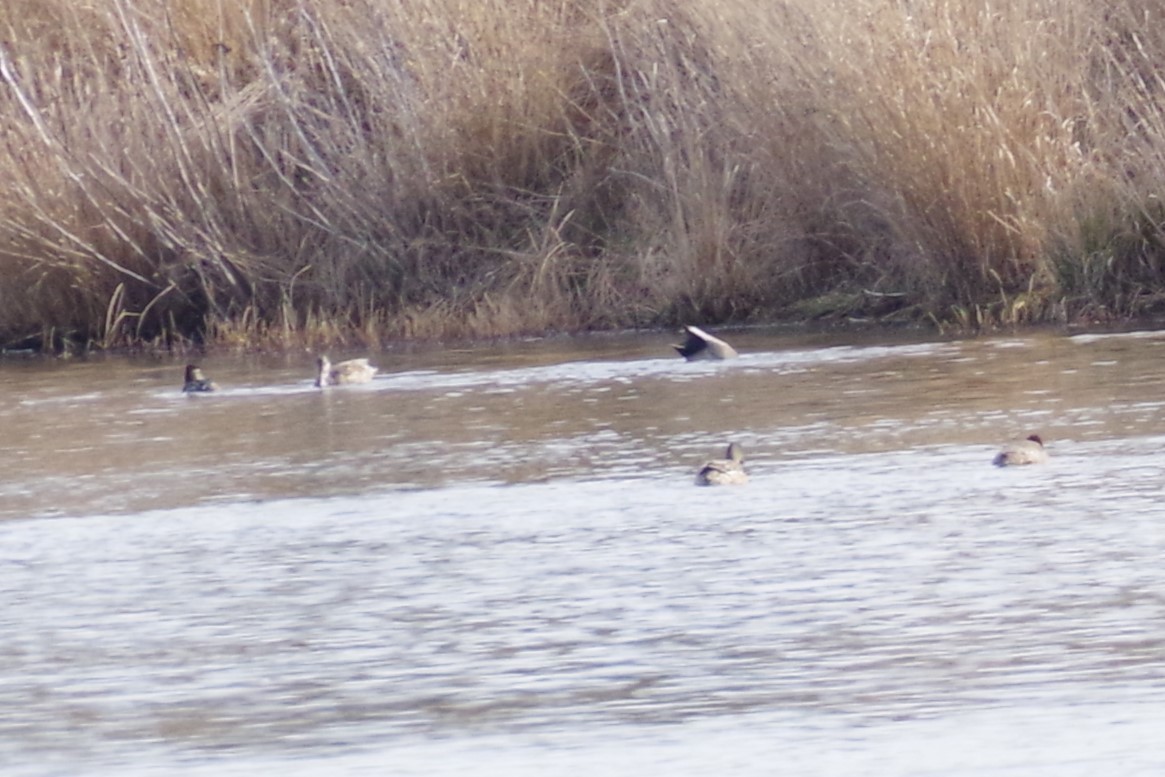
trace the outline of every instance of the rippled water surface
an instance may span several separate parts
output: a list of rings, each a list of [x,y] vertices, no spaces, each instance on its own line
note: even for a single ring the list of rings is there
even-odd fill
[[[204,366],[223,390],[190,398],[178,391],[182,364],[146,360],[0,361],[0,436],[6,453],[0,496],[0,773],[19,775],[325,774],[684,775],[1157,775],[1165,772],[1165,509],[1165,333],[1056,334],[936,341],[853,335],[849,341],[748,330],[731,335],[743,356],[733,362],[688,364],[669,355],[665,335],[624,336],[373,356],[383,371],[372,384],[321,391],[311,386],[311,355],[266,360],[208,359]],[[752,481],[744,487],[702,490],[691,484],[696,466],[735,439],[745,445]],[[999,470],[989,465],[998,444],[1037,431],[1053,457],[1046,466]]]

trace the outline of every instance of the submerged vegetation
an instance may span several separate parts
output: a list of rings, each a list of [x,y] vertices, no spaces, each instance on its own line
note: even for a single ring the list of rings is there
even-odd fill
[[[0,11],[0,344],[121,346],[205,341],[226,346],[283,346],[691,323],[840,317],[931,321],[965,326],[1146,315],[1165,309],[1165,76],[1165,3],[1149,1],[1024,0],[997,4],[981,0],[628,0],[539,2],[535,0],[7,0]]]

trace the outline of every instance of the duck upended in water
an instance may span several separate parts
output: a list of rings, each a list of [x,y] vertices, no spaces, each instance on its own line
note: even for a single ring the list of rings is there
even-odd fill
[[[685,326],[686,338],[683,344],[673,345],[677,352],[687,360],[719,360],[732,358],[738,355],[736,350],[726,342],[705,332],[700,328],[693,326]]]
[[[184,381],[183,392],[208,392],[217,390],[218,386],[211,380],[206,377],[198,366],[189,363],[185,368],[185,377]]]
[[[318,372],[315,385],[319,387],[365,383],[370,381],[379,369],[369,364],[369,360],[365,358],[360,358],[344,361],[333,365],[325,354],[317,360]]]
[[[747,483],[748,477],[743,467],[744,459],[743,450],[739,444],[733,442],[728,445],[724,459],[711,460],[705,463],[697,473],[695,481],[697,485],[705,486],[720,485],[735,485]]]
[[[999,467],[1045,463],[1048,457],[1040,435],[1032,434],[1025,439],[1016,441],[1005,446],[993,459],[993,464]]]

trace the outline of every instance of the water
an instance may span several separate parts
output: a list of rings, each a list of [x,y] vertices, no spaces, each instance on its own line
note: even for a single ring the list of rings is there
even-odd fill
[[[0,421],[7,458],[0,493],[0,773],[17,775],[362,774],[640,775],[648,768],[681,775],[1030,775],[1159,774],[1165,766],[1165,583],[1163,510],[1165,332],[926,341],[871,336],[847,343],[753,331],[732,337],[744,356],[726,364],[687,364],[666,355],[667,338],[630,336],[379,356],[384,373],[370,385],[319,392],[310,385],[310,358],[207,361],[223,392],[190,398],[178,392],[181,364],[110,359],[78,363],[2,362]],[[690,482],[699,461],[720,454],[729,438],[744,443],[753,481],[740,489],[697,489]],[[1053,456],[1045,467],[997,470],[988,463],[1000,442],[1037,430]]]

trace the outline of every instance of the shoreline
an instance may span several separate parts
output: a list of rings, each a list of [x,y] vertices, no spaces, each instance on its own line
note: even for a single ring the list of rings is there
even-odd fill
[[[73,344],[62,350],[49,351],[36,347],[0,347],[0,361],[117,357],[186,358],[194,356],[288,356],[298,353],[367,353],[375,355],[505,347],[527,343],[542,343],[614,340],[645,335],[681,338],[683,327],[647,326],[569,331],[550,330],[545,332],[473,337],[380,340],[374,346],[351,339],[333,343],[237,344],[180,342],[170,344],[142,343],[105,348]],[[881,338],[935,340],[1041,334],[1067,336],[1165,330],[1165,317],[1145,316],[1115,320],[1085,320],[997,325],[968,329],[949,325],[940,327],[926,321],[826,320],[787,320],[700,324],[709,331],[730,338],[737,334],[759,332],[794,338],[828,337],[858,341]]]

